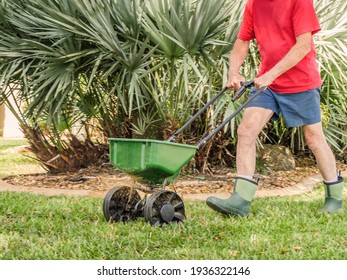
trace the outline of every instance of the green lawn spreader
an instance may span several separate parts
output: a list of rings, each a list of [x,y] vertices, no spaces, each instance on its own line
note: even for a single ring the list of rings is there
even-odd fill
[[[168,191],[164,188],[171,184],[179,175],[180,171],[195,155],[196,151],[217,133],[246,106],[259,94],[265,89],[263,88],[259,89],[255,95],[240,106],[222,123],[210,134],[201,140],[195,145],[186,145],[173,142],[179,134],[186,128],[202,113],[206,110],[208,106],[226,91],[228,87],[225,87],[185,124],[166,141],[162,141],[146,139],[135,139],[113,138],[109,138],[110,150],[110,161],[117,169],[121,170],[131,176],[134,180],[134,186],[125,186],[112,188],[106,195],[103,202],[103,212],[107,221],[120,222],[125,222],[130,221],[142,216],[152,225],[156,225],[161,226],[167,224],[181,222],[185,219],[185,209],[183,201],[176,192]],[[241,88],[235,93],[232,101],[236,100],[244,93],[247,88],[253,86],[253,81],[243,83]],[[142,199],[137,189],[141,187],[142,192],[144,184],[148,187],[148,191],[151,195]]]

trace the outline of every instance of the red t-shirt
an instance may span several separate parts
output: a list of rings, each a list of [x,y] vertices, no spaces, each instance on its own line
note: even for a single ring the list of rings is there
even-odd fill
[[[320,30],[319,22],[313,6],[313,0],[248,0],[245,10],[244,16],[238,36],[239,39],[247,42],[256,38],[261,58],[261,63],[258,70],[258,76],[264,74],[277,64],[288,52],[296,42],[297,36],[307,32],[314,34]],[[293,93],[300,92],[315,88],[320,87],[322,83],[318,69],[314,44],[312,39],[312,49],[300,62],[277,78],[269,87],[276,92],[285,93]]]

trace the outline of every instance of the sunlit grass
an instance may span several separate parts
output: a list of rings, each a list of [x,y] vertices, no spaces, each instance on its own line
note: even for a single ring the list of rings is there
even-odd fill
[[[22,174],[43,172],[44,171],[38,162],[34,158],[34,154],[28,151],[20,152],[15,152],[11,150],[19,147],[27,145],[29,143],[25,140],[16,140],[12,139],[6,140],[0,139],[0,178],[5,176]]]
[[[333,215],[318,214],[317,210],[323,202],[323,191],[320,189],[312,193],[295,197],[257,198],[252,205],[252,212],[248,218],[235,218],[222,216],[209,209],[204,202],[185,202],[187,219],[180,225],[175,224],[162,228],[150,226],[143,218],[127,223],[107,223],[104,219],[101,208],[102,200],[93,198],[47,197],[20,193],[0,193],[0,259],[140,259],[175,259],[179,260],[196,259],[233,259],[238,260],[253,259],[347,259],[347,239],[344,233],[347,229],[346,211],[342,211]]]

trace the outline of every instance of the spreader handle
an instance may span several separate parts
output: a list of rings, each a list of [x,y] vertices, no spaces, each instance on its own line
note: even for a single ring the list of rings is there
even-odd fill
[[[252,101],[261,93],[268,87],[264,86],[259,89],[258,90],[255,94],[244,103],[240,106],[224,121],[210,134],[201,140],[200,140],[196,146],[199,148],[207,142],[222,129],[228,123],[244,108]]]
[[[233,102],[240,98],[246,90],[246,89],[251,87],[254,86],[254,82],[252,81],[249,81],[245,82],[241,82],[241,87],[235,92],[233,97],[232,100]]]
[[[173,142],[178,135],[186,128],[198,117],[217,99],[219,97],[228,89],[228,87],[224,87],[220,92],[209,101],[207,102],[205,106],[201,109],[189,120],[177,131],[167,140],[169,142]]]
[[[177,131],[166,141],[170,142],[174,142],[177,136],[184,130],[196,119],[217,99],[218,98],[228,89],[228,87],[224,87],[220,92],[209,101],[205,104],[205,106],[201,109],[189,120]],[[236,91],[232,99],[233,102],[241,97],[246,90],[246,89],[251,87],[255,85],[253,81],[247,81],[245,82],[241,82],[241,86],[239,90]],[[208,140],[218,132],[222,127],[221,128],[214,133],[215,132],[212,132],[213,134],[210,138],[208,134],[208,136],[199,142],[199,145],[203,145],[202,141],[207,138],[208,138],[205,142]],[[240,106],[240,111],[249,103],[245,102],[244,106]],[[232,116],[233,118],[236,114]],[[223,121],[224,126],[228,121],[225,124]],[[238,113],[239,111],[235,112]],[[258,95],[258,93],[255,94]],[[230,118],[229,121],[231,120]]]

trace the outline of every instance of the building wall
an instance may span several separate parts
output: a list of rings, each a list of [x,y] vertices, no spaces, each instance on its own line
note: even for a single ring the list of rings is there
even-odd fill
[[[5,138],[22,138],[25,136],[24,135],[20,128],[19,124],[17,120],[10,110],[4,105],[4,104],[0,106],[0,136],[4,137]]]
[[[5,106],[6,105],[2,104],[0,106],[0,137],[3,136],[4,127],[5,111]]]

